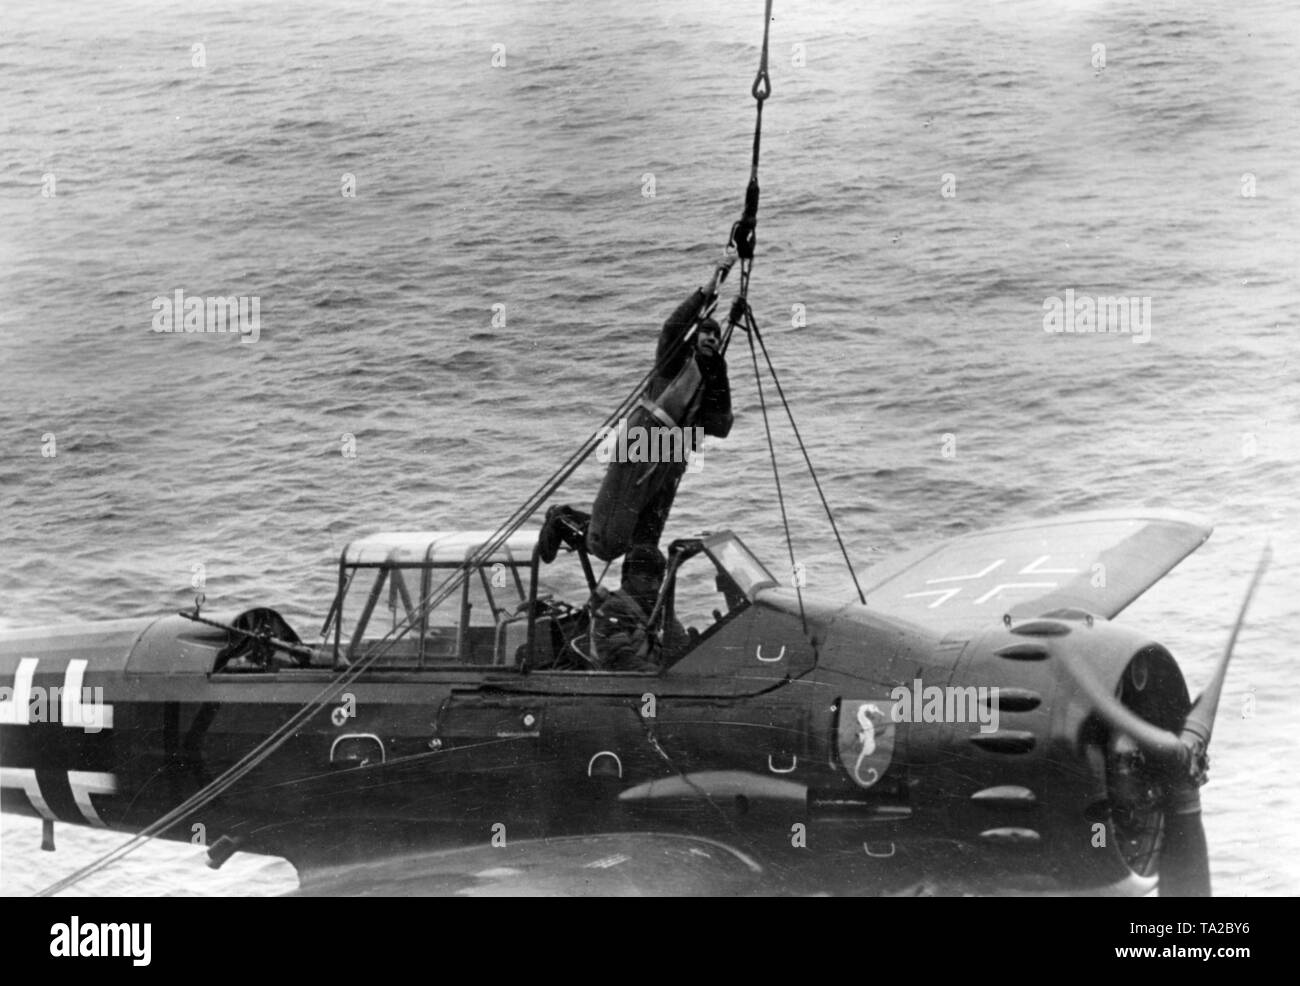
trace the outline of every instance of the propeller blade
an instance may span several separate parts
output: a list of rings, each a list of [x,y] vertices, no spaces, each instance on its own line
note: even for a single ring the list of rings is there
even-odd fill
[[[1060,656],[1061,663],[1080,690],[1090,701],[1096,714],[1113,730],[1132,739],[1148,760],[1158,763],[1174,765],[1187,763],[1190,750],[1179,736],[1143,719],[1123,705],[1116,696],[1101,685],[1085,662],[1070,654],[1063,652]]]
[[[1170,765],[1189,766],[1208,746],[1223,685],[1236,640],[1257,587],[1272,558],[1271,546],[1266,544],[1253,575],[1228,642],[1208,686],[1194,704],[1185,721],[1181,736],[1156,726],[1133,713],[1099,683],[1086,664],[1065,653],[1061,654],[1061,663],[1075,683],[1091,702],[1097,715],[1113,729],[1131,737],[1149,760]]]
[[[1256,589],[1272,558],[1271,545],[1266,543],[1242,603],[1228,642],[1208,685],[1192,706],[1183,728],[1183,737],[1200,743],[1201,749],[1208,748],[1224,682],[1234,647]]]
[[[1199,793],[1195,785],[1188,784],[1170,793],[1164,815],[1165,833],[1160,857],[1159,892],[1160,897],[1210,897],[1211,893],[1207,842],[1203,825]]]

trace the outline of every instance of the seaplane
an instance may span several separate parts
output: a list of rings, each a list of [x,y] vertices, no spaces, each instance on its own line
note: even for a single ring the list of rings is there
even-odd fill
[[[466,894],[1077,893],[1208,894],[1210,887],[1198,792],[1229,650],[1197,704],[1168,649],[1113,617],[1208,537],[1206,521],[1170,512],[1095,513],[981,531],[874,566],[862,581],[867,603],[821,601],[778,578],[729,530],[673,541],[661,594],[661,618],[691,627],[687,648],[657,672],[610,672],[584,665],[579,638],[587,611],[564,600],[588,595],[590,562],[572,517],[562,517],[560,558],[543,562],[557,540],[543,527],[493,539],[491,531],[378,533],[348,543],[339,557],[337,594],[318,639],[310,645],[269,605],[219,615],[201,611],[0,634],[0,807],[7,812],[189,842],[203,831],[212,866],[239,850],[283,856],[298,868],[302,893]]]
[[[1196,702],[1171,651],[1116,617],[1211,535],[1209,521],[1182,513],[1142,509],[1033,520],[968,534],[853,573],[857,598],[835,601],[812,594],[794,570],[778,574],[729,529],[672,539],[649,621],[652,636],[679,624],[687,632],[649,668],[604,668],[589,648],[598,576],[589,513],[552,504],[539,527],[531,521],[594,446],[589,442],[495,529],[384,532],[351,540],[338,556],[336,593],[318,633],[304,635],[268,603],[210,612],[200,594],[191,609],[151,617],[0,632],[0,809],[44,820],[44,848],[53,849],[55,821],[122,831],[126,841],[91,865],[53,880],[43,893],[56,894],[156,837],[203,844],[214,868],[238,850],[284,857],[298,869],[301,895],[1148,894],[1202,896],[1212,892],[1200,803],[1213,725],[1234,642],[1268,558],[1258,566],[1221,659]],[[742,264],[725,338],[741,332],[762,354],[785,401],[746,295],[756,236],[759,130],[767,83],[765,26],[752,165],[744,212],[729,238]],[[606,424],[623,419],[645,394],[639,384]],[[612,490],[636,488],[613,473]]]

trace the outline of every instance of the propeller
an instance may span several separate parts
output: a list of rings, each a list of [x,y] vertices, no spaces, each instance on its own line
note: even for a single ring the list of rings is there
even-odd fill
[[[1078,687],[1089,698],[1098,716],[1118,734],[1128,737],[1165,781],[1161,807],[1165,825],[1160,882],[1162,896],[1211,896],[1207,844],[1202,821],[1199,788],[1207,779],[1209,745],[1225,679],[1235,644],[1257,587],[1272,559],[1271,547],[1266,544],[1251,579],[1226,646],[1206,688],[1194,702],[1177,734],[1146,721],[1129,709],[1099,683],[1084,663],[1066,658],[1061,662]]]

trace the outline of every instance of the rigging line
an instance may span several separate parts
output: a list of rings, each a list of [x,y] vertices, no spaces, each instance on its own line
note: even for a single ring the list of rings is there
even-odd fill
[[[768,369],[787,414],[794,434],[843,557],[861,603],[866,605],[866,599],[841,534],[795,420],[791,406],[785,395],[776,371],[756,323],[752,323],[753,334],[763,354]]]
[[[756,103],[756,119],[753,143],[751,171],[745,197],[745,204],[742,217],[732,228],[731,240],[743,261],[753,258],[756,241],[756,225],[760,191],[757,179],[760,155],[762,112],[764,103],[771,94],[771,85],[767,70],[769,33],[771,20],[771,0],[767,0],[764,27],[764,35],[759,67],[751,91]]]
[[[751,181],[756,180],[760,153],[762,105],[771,94],[771,83],[767,71],[772,0],[767,0],[765,15],[764,34],[761,51],[760,65],[750,92],[756,100],[756,124],[753,145],[751,175]]]
[[[740,307],[742,302],[747,304],[747,299],[752,261],[755,253],[757,216],[760,194],[758,180],[761,140],[762,112],[764,103],[772,91],[767,69],[772,0],[767,0],[765,7],[764,30],[759,66],[751,91],[756,103],[756,113],[749,181],[746,190],[742,216],[732,227],[728,242],[728,248],[734,247],[741,262],[739,295],[732,306],[723,345],[723,353],[740,318]]]
[[[796,563],[773,439],[764,396],[760,370],[758,365],[752,329],[757,329],[746,302],[746,323],[747,335],[761,410],[773,469],[776,488],[791,566],[791,573],[794,575]],[[799,606],[802,631],[807,637],[807,623],[799,580],[793,579]]]

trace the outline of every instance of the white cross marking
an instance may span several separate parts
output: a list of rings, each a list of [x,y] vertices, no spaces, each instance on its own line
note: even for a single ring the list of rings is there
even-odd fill
[[[20,661],[15,673],[13,692],[11,697],[0,701],[0,724],[15,725],[25,725],[29,723],[30,701],[32,682],[38,659],[26,658]]]
[[[940,596],[926,608],[935,608],[962,591],[961,587],[942,590],[935,590],[905,594],[904,598],[910,598],[930,596]]]
[[[1039,583],[1004,583],[998,585],[982,596],[975,600],[975,604],[981,604],[996,596],[1004,590],[1011,589],[1038,588],[1055,588],[1057,583],[1037,582]]]
[[[990,564],[980,572],[972,574],[939,578],[926,580],[926,584],[935,584],[947,582],[973,580],[981,578],[987,575],[1005,563],[1005,559],[998,559]]]
[[[64,726],[70,728],[83,728],[88,733],[98,732],[104,728],[113,729],[113,706],[109,704],[83,703],[83,690],[82,683],[88,662],[82,659],[70,661],[65,674],[65,680],[61,698],[61,721]]]
[[[108,773],[68,770],[68,779],[75,801],[82,814],[91,825],[105,827],[90,800],[90,794],[117,794],[117,780],[114,774]]]
[[[25,793],[35,810],[44,818],[51,821],[56,820],[55,816],[49,808],[43,797],[33,768],[25,768],[3,767],[0,771],[0,787],[4,788],[19,789]]]
[[[88,661],[83,659],[74,659],[68,664],[62,689],[53,689],[48,696],[45,689],[39,689],[40,715],[38,722],[44,721],[47,715],[52,717],[52,712],[45,712],[47,700],[52,701],[54,692],[58,694],[60,708],[59,721],[67,728],[82,728],[89,734],[113,728],[113,705],[87,701],[83,683]],[[31,709],[34,675],[39,658],[23,658],[17,667],[11,696],[0,702],[0,724],[15,725],[31,725]]]
[[[1027,566],[1021,569],[1020,574],[1035,574],[1039,575],[1050,574],[1074,574],[1079,571],[1076,569],[1041,569],[1038,567],[1049,559],[1051,555],[1044,555],[1034,561]]]

